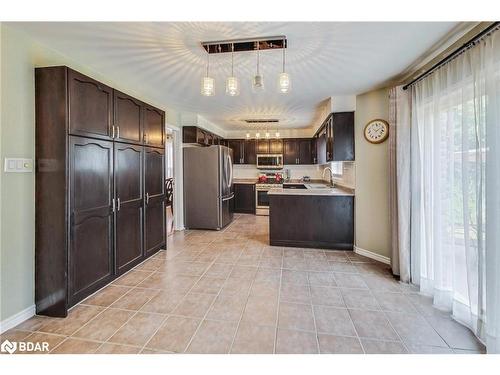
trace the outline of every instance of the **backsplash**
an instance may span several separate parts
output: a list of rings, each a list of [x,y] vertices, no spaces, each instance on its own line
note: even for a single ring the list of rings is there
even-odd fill
[[[294,179],[299,179],[304,176],[308,176],[312,179],[321,179],[322,177],[323,166],[315,165],[288,165],[282,170],[288,169],[290,170],[291,178]],[[234,178],[257,178],[260,171],[253,165],[234,165]]]
[[[342,176],[336,176],[335,174],[333,179],[335,184],[351,189],[355,189],[355,162],[349,161],[343,162],[334,162],[328,163],[324,165],[321,165],[321,173],[325,167],[331,167],[334,171],[338,168],[338,163],[340,163],[340,167],[342,171]],[[326,173],[324,179],[329,181],[328,173]],[[337,164],[336,167],[332,164]]]

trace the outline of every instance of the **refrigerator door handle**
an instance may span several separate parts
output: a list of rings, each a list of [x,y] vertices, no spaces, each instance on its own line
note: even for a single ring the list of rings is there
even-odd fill
[[[222,198],[222,201],[226,201],[230,200],[234,198],[234,193],[232,194],[228,197],[224,198]]]
[[[228,161],[229,171],[228,188],[230,188],[232,184],[233,180],[233,169],[232,162],[230,154],[227,155]]]

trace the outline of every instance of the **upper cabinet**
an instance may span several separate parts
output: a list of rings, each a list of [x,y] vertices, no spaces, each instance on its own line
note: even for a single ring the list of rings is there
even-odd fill
[[[318,131],[315,136],[315,143],[317,163],[322,164],[333,161],[355,161],[354,134],[354,112],[339,112],[330,114]]]
[[[269,140],[265,139],[257,139],[256,142],[256,153],[259,154],[268,154],[269,152]]]
[[[218,145],[226,145],[223,138],[207,130],[200,128],[196,126],[183,126],[183,143],[191,143],[198,144],[203,146]]]
[[[164,112],[157,109],[151,106],[147,105],[144,108],[143,116],[144,122],[143,140],[145,144],[152,146],[164,146],[164,125],[165,121],[164,116]]]
[[[146,144],[151,146],[162,147],[164,143],[165,112],[130,96],[71,69],[65,68],[67,72],[68,87],[69,133],[73,135],[138,144]]]
[[[256,164],[256,141],[253,139],[249,139],[244,141],[244,164]]]
[[[236,164],[244,164],[245,147],[245,141],[242,139],[233,139],[226,141],[228,142],[228,146],[233,152],[233,163]]]
[[[69,128],[70,134],[85,136],[103,139],[112,139],[112,125],[113,89],[75,71],[68,69],[69,115]]]
[[[283,140],[281,139],[270,139],[269,142],[269,153],[274,154],[282,154],[283,152]]]
[[[128,95],[114,89],[114,114],[115,136],[116,140],[135,143],[141,143],[142,139],[142,111],[143,103]]]
[[[286,139],[283,141],[284,147],[284,165],[303,164],[314,164],[313,149],[313,139],[307,138],[301,139],[297,139]]]
[[[331,124],[331,139],[332,149],[329,155],[328,161],[355,161],[354,132],[354,112],[340,112],[338,113],[333,113]]]

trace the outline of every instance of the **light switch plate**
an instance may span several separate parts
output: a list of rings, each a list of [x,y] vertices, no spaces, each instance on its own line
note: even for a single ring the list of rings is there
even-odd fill
[[[4,165],[4,172],[9,173],[29,173],[33,171],[33,161],[32,159],[20,158],[5,158]]]

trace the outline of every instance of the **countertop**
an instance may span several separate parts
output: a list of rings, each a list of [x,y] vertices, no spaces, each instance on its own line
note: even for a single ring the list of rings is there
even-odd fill
[[[331,187],[319,187],[318,185],[327,185],[323,182],[319,184],[311,183],[305,183],[306,189],[291,189],[277,188],[273,188],[268,191],[268,195],[301,195],[324,196],[354,196],[355,194],[352,190],[339,187],[329,188]]]
[[[257,179],[255,178],[235,178],[234,180],[233,178],[233,183],[240,184],[255,184],[257,183]]]
[[[291,180],[284,181],[283,184],[325,184],[325,181],[321,180],[311,180],[307,182],[302,181],[302,179],[289,179]],[[254,184],[258,183],[258,179],[256,178],[234,178],[232,183],[241,184]]]

